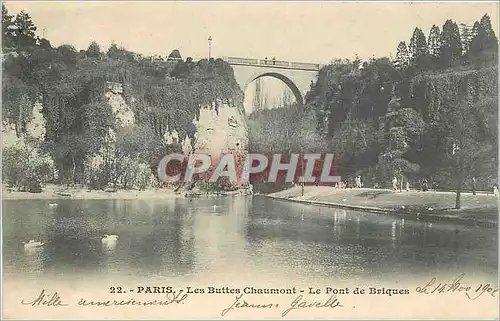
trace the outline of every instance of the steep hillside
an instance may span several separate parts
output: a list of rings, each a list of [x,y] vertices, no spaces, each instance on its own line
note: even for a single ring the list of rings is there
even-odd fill
[[[61,184],[84,184],[94,188],[103,188],[107,186],[142,189],[149,185],[157,186],[162,183],[155,178],[158,161],[167,153],[183,151],[187,153],[195,151],[218,155],[232,151],[242,153],[248,147],[243,116],[243,94],[236,82],[231,67],[222,60],[202,60],[194,63],[190,57],[184,61],[156,61],[147,59],[92,58],[78,56],[76,50],[68,45],[56,48],[36,46],[18,54],[5,57],[3,64],[3,93],[4,101],[3,126],[4,146],[12,164],[5,173],[10,185],[23,189],[21,182],[27,180],[13,177],[26,175],[23,170],[16,167],[21,156],[19,140],[26,141],[29,148],[49,157],[52,163],[38,181],[51,181]],[[222,186],[218,185],[207,188],[232,189],[236,186]]]

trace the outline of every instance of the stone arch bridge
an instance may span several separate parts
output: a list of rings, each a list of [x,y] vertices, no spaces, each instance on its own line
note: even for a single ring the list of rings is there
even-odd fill
[[[290,88],[294,95],[298,104],[303,106],[305,94],[310,90],[311,82],[315,80],[321,67],[319,64],[299,62],[283,61],[271,59],[256,59],[232,57],[223,57],[223,60],[229,63],[232,67],[234,71],[234,77],[244,93],[248,85],[257,79],[264,77],[273,77],[278,79],[285,83]]]

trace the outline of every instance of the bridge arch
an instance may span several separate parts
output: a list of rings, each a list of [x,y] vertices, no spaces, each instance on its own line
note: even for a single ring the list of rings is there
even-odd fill
[[[251,83],[256,80],[263,77],[272,77],[281,80],[292,92],[296,99],[298,105],[301,106],[304,104],[304,100],[303,96],[301,92],[297,86],[291,79],[284,75],[280,73],[276,72],[272,72],[266,71],[268,72],[262,72],[256,73],[249,78],[244,85],[243,92],[246,92],[246,90]]]

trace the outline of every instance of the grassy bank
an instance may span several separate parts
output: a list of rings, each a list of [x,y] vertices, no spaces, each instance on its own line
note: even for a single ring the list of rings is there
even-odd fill
[[[349,208],[391,214],[418,216],[420,218],[446,219],[473,222],[498,223],[498,198],[492,194],[480,193],[476,195],[465,193],[461,194],[462,206],[460,210],[453,209],[455,202],[455,192],[436,192],[432,191],[424,192],[415,191],[401,192],[394,192],[390,190],[361,188],[362,189],[336,189],[331,187],[317,186],[306,186],[304,190],[304,196],[301,196],[301,187],[297,186],[290,189],[270,194],[271,197],[321,205],[343,206]]]

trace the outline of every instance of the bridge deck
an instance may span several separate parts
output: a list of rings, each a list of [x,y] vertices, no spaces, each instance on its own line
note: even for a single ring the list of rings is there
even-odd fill
[[[320,65],[318,64],[298,62],[286,61],[275,60],[269,59],[254,59],[234,57],[225,57],[222,59],[232,65],[244,65],[249,66],[271,68],[288,69],[310,71],[320,71]]]

